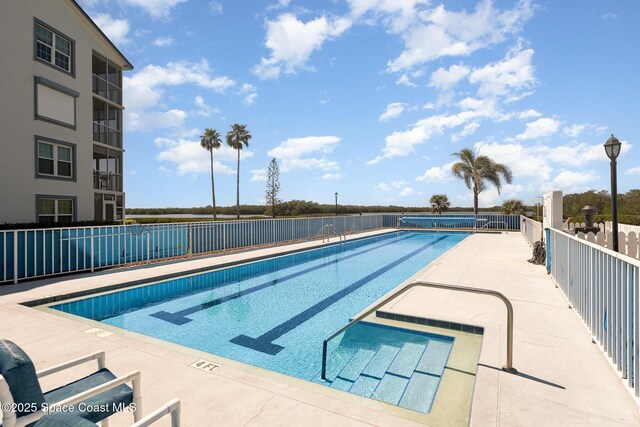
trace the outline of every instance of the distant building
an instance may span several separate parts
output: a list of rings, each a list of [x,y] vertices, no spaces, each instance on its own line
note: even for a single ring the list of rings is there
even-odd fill
[[[0,88],[0,223],[26,223],[30,222],[63,224],[76,221],[107,220],[121,221],[124,217],[125,195],[123,191],[122,72],[133,68],[130,63],[74,0],[8,0],[0,2],[0,49],[3,59],[2,82]]]

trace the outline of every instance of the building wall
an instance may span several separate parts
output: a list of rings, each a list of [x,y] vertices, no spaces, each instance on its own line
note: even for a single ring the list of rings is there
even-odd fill
[[[21,0],[17,1],[3,1],[0,5],[0,51],[3,57],[2,83],[0,89],[0,223],[36,222],[36,195],[76,196],[75,220],[94,220],[92,118],[92,55],[95,51],[124,67],[123,59],[86,20],[73,4],[66,0]],[[79,93],[76,99],[76,125],[75,129],[35,119],[35,77],[41,77]],[[75,170],[77,179],[70,181],[36,178],[36,135],[76,144]],[[34,59],[34,17],[75,41],[74,76]]]

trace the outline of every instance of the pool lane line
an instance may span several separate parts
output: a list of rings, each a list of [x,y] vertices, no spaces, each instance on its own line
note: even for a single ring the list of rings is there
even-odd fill
[[[362,255],[399,241],[409,239],[418,236],[417,234],[411,235],[389,241],[365,250],[361,251],[302,270],[276,279],[271,280],[247,289],[243,290],[203,303],[172,313],[164,311],[160,311],[150,314],[150,316],[172,323],[176,325],[180,325],[193,321],[185,316],[187,316],[195,313],[227,302],[253,293],[273,286],[325,267],[340,262]]]
[[[229,341],[231,342],[264,353],[271,355],[275,355],[285,348],[272,342],[299,326],[335,303],[363,286],[372,280],[420,253],[431,246],[447,238],[449,236],[443,236],[407,254],[387,265],[373,272],[312,306],[290,319],[280,324],[256,338],[249,337],[245,335],[239,335]]]

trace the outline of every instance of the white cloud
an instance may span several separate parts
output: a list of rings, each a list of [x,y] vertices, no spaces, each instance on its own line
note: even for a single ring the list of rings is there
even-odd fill
[[[473,13],[448,11],[442,4],[429,9],[420,6],[427,6],[428,2],[407,1],[403,2],[383,1],[352,1],[352,12],[357,15],[369,14],[375,18],[381,16],[388,31],[400,35],[405,45],[404,51],[396,58],[388,62],[388,70],[394,72],[401,71],[446,56],[467,56],[479,49],[502,42],[512,35],[519,33],[523,25],[533,14],[531,3],[527,0],[519,1],[513,9],[500,10],[494,9],[492,0],[480,0]],[[417,13],[416,8],[421,9]]]
[[[178,175],[186,175],[190,174],[194,175],[202,173],[210,173],[210,156],[200,145],[199,139],[195,141],[181,138],[177,140],[166,138],[156,138],[154,141],[157,147],[161,149],[157,157],[158,160],[168,162],[173,164],[175,169],[164,168],[165,171],[170,171]],[[233,174],[234,170],[222,162],[229,162],[234,164],[237,159],[237,152],[224,144],[222,147],[214,152],[214,173],[224,175]],[[253,157],[253,152],[246,150],[241,150],[241,158],[248,158]]]
[[[571,137],[577,137],[581,134],[586,130],[588,126],[584,124],[573,124],[572,126],[563,128],[563,132],[564,134]]]
[[[520,192],[524,190],[524,186],[517,184],[504,184],[499,195],[496,188],[492,186],[481,192],[478,197],[480,205],[485,206],[494,206],[500,204],[505,200],[516,198]]]
[[[405,110],[408,104],[400,102],[395,102],[387,105],[387,106],[383,114],[379,117],[379,121],[384,122],[400,116]]]
[[[459,65],[452,65],[447,69],[440,67],[439,69],[432,73],[429,85],[440,90],[447,90],[469,75],[471,69],[461,64]]]
[[[604,162],[608,161],[601,144],[571,143],[553,146],[538,144],[534,146],[527,146],[519,142],[514,142],[501,144],[496,142],[477,142],[474,146],[477,153],[488,156],[497,162],[505,164],[511,168],[516,178],[527,177],[532,191],[549,190],[562,185],[573,190],[577,188],[574,184],[579,184],[579,176],[590,176],[595,180],[593,172],[583,173],[584,166],[592,162]],[[622,148],[621,156],[625,155],[633,148],[625,142]],[[565,173],[559,174],[559,178],[551,178],[559,166]],[[582,175],[572,175],[579,172],[571,171],[566,168],[579,168]]]
[[[429,5],[430,0],[348,0],[351,8],[351,12],[354,18],[358,18],[363,19],[365,23],[372,24],[381,19],[390,32],[398,33],[403,31],[415,22],[420,8]]]
[[[367,164],[376,164],[386,158],[401,157],[406,156],[413,152],[416,145],[424,143],[430,139],[441,135],[446,131],[461,126],[478,119],[483,118],[490,117],[495,114],[490,104],[484,104],[481,100],[479,104],[474,105],[477,109],[462,111],[456,114],[450,115],[443,114],[430,116],[415,123],[411,129],[404,131],[396,131],[389,135],[385,139],[385,146],[382,150],[382,154],[367,162]]]
[[[292,0],[278,0],[276,3],[268,5],[266,9],[267,11],[274,10],[282,9],[287,7],[291,1]]]
[[[633,175],[640,174],[640,167],[634,167],[636,168],[631,168],[627,170],[626,174],[631,175]]]
[[[551,163],[546,157],[546,153],[538,148],[525,146],[520,143],[508,143],[502,144],[495,142],[478,142],[474,146],[477,153],[488,156],[496,162],[505,164],[510,167],[517,177],[532,177],[541,180],[548,180],[553,170]]]
[[[130,29],[130,23],[125,19],[115,19],[107,14],[99,14],[91,17],[96,24],[111,41],[116,44],[126,44],[130,41],[127,37]]]
[[[551,118],[541,118],[537,120],[526,124],[526,127],[524,132],[516,136],[517,139],[522,140],[528,140],[533,139],[544,138],[555,134],[558,130],[561,124],[559,121]]]
[[[153,43],[154,46],[158,47],[162,47],[171,46],[175,44],[175,42],[173,38],[169,36],[164,37],[160,37],[156,38]]]
[[[249,106],[254,104],[258,96],[256,87],[254,85],[247,83],[243,83],[243,84],[237,94],[243,96],[243,100],[244,104]]]
[[[338,173],[326,173],[328,174],[324,174],[322,177],[323,180],[337,180],[342,178],[342,174]]]
[[[402,197],[411,195],[415,193],[415,191],[413,188],[409,187],[405,187],[399,192],[399,196],[403,196]]]
[[[305,170],[317,169],[327,171],[335,170],[339,169],[339,164],[335,161],[327,160],[326,155],[331,153],[339,144],[341,138],[334,136],[311,136],[300,138],[290,138],[282,142],[276,147],[268,151],[267,156],[278,158],[281,162],[280,171],[287,172],[297,169],[307,169]]]
[[[617,13],[607,12],[602,15],[602,20],[615,20],[618,18],[618,14]]]
[[[373,187],[378,190],[386,192],[391,190],[391,187],[386,183],[380,183]]]
[[[188,0],[119,0],[126,4],[139,7],[143,9],[153,17],[156,18],[168,18],[173,8],[178,5],[187,1]]]
[[[195,113],[196,115],[204,117],[208,117],[220,112],[218,108],[207,105],[204,100],[202,96],[199,95],[194,98],[194,103],[200,108]]]
[[[223,13],[223,4],[219,1],[218,1],[213,0],[209,2],[209,7],[211,14],[216,15],[222,15]]]
[[[351,26],[351,21],[346,18],[329,18],[322,16],[309,21],[305,23],[292,14],[286,13],[281,15],[274,21],[267,20],[267,32],[265,46],[272,51],[268,58],[262,58],[260,63],[254,67],[253,73],[262,79],[274,79],[279,77],[282,72],[286,74],[294,74],[299,70],[312,68],[306,63],[314,50],[319,50],[326,41],[334,39],[338,37]]]
[[[542,116],[542,113],[539,112],[533,109],[531,109],[520,112],[517,117],[520,119],[524,119],[537,118]]]
[[[429,182],[434,182],[447,180],[452,179],[451,168],[454,162],[451,162],[441,166],[436,166],[426,169],[423,175],[416,177],[416,181]]]
[[[483,97],[508,96],[515,99],[522,95],[524,90],[532,87],[536,82],[532,60],[534,52],[532,49],[522,50],[515,49],[509,52],[503,60],[473,70],[469,76],[469,81],[473,84],[479,85],[478,96]]]
[[[480,126],[478,122],[472,122],[464,126],[463,130],[453,135],[452,134],[451,141],[456,143],[459,139],[467,137],[473,135]]]
[[[187,115],[183,110],[171,109],[167,111],[150,111],[148,110],[158,106],[164,94],[163,88],[191,84],[218,92],[222,92],[235,85],[235,81],[225,76],[211,76],[211,69],[206,59],[196,63],[191,63],[186,61],[170,62],[165,66],[149,65],[130,77],[124,77],[124,87],[125,123],[127,130],[150,130],[162,127],[180,127]],[[160,120],[166,115],[167,121]]]
[[[594,182],[600,178],[594,171],[580,172],[564,170],[557,174],[551,182],[544,183],[541,188],[544,191],[562,190],[564,192],[574,192],[588,189],[592,187]]]
[[[252,175],[250,181],[266,181],[267,179],[267,170],[265,169],[255,169],[250,171]]]
[[[401,85],[409,87],[417,87],[417,85],[411,81],[409,76],[407,73],[403,73],[395,82],[397,85]]]

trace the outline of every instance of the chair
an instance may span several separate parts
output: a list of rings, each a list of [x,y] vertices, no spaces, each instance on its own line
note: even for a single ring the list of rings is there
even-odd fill
[[[134,421],[139,421],[141,417],[140,375],[139,371],[133,371],[121,377],[117,377],[105,367],[105,352],[97,352],[36,372],[33,363],[24,351],[14,343],[8,340],[0,340],[0,402],[2,402],[2,427],[20,427],[32,424],[47,414],[45,411],[73,407],[73,413],[93,423],[102,422],[103,427],[108,425],[108,417],[116,412],[130,408],[134,415]],[[89,362],[97,360],[98,370],[92,374],[66,385],[44,393],[39,382],[40,378]]]
[[[73,413],[63,412],[52,412],[41,418],[33,427],[95,427],[95,424]],[[180,401],[177,399],[172,399],[160,408],[135,423],[130,427],[147,427],[167,414],[171,415],[171,427],[180,427]]]

